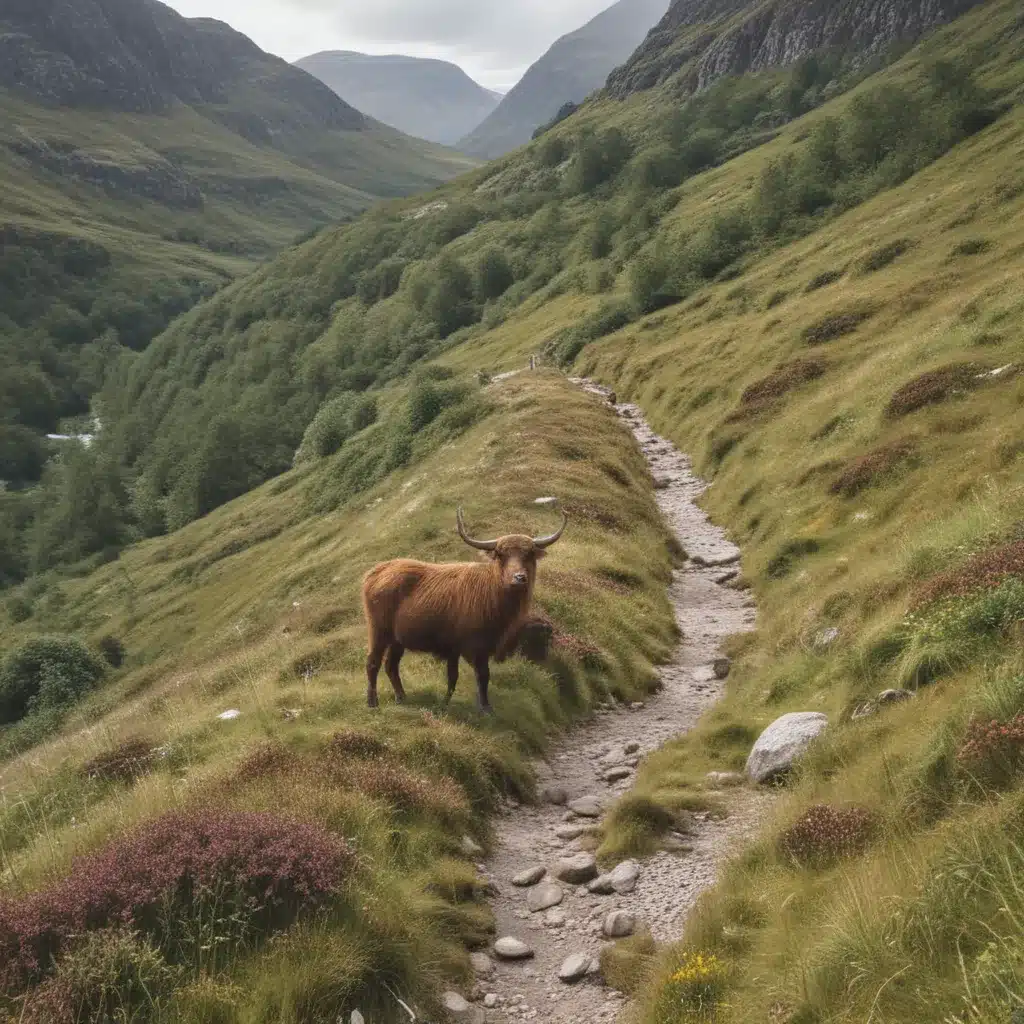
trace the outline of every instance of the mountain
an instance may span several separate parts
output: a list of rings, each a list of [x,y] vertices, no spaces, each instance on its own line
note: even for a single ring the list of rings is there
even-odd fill
[[[671,7],[631,57],[611,73],[608,82],[609,94],[620,98],[671,80],[687,91],[701,90],[720,78],[794,63],[815,52],[839,54],[860,64],[896,45],[911,45],[929,31],[956,18],[978,4],[980,0],[813,0],[765,0],[753,4],[747,0],[673,0]]]
[[[626,991],[617,1005],[639,1023],[1010,1024],[1024,986],[1024,364],[1024,23],[1019,0],[987,0],[953,22],[850,66],[817,52],[687,91],[675,78],[618,99],[602,93],[520,150],[423,195],[392,200],[287,249],[185,312],[138,355],[120,360],[93,404],[102,422],[90,446],[68,445],[32,493],[0,491],[0,835],[0,1022],[101,1018],[114,1004],[142,1023],[441,1019],[500,934],[528,937],[539,973],[492,973],[493,992],[562,1024]],[[361,579],[389,558],[468,559],[454,511],[481,537],[555,528],[551,495],[570,517],[567,532],[539,566],[535,599],[551,647],[492,664],[493,717],[477,715],[465,676],[447,707],[445,665],[411,653],[402,664],[409,701],[368,710]],[[531,864],[520,837],[544,837],[563,811],[534,802],[550,766],[606,803],[586,844],[603,870],[636,858],[641,895],[620,897],[654,928],[614,947],[576,935],[598,969],[572,999],[548,1000],[560,962],[558,929],[519,930],[527,899],[490,883]],[[822,732],[791,770],[762,786],[742,773],[766,727],[795,713]],[[626,757],[625,738],[642,744],[631,775],[609,788],[607,766]],[[91,249],[60,249],[70,280],[90,267]],[[573,385],[584,374],[616,392],[616,406]],[[754,616],[757,630],[715,642]],[[730,560],[710,521],[740,549]]]
[[[0,232],[0,361],[13,371],[0,401],[0,480],[18,482],[37,477],[46,454],[45,434],[59,431],[61,418],[82,415],[107,369],[126,348],[141,349],[178,313],[313,228],[356,215],[379,198],[400,195],[436,184],[473,165],[459,154],[403,135],[357,112],[313,77],[264,52],[225,24],[207,19],[187,20],[156,0],[67,0],[34,4],[18,0],[0,6]],[[39,402],[25,397],[35,387]]]
[[[532,65],[487,118],[457,143],[460,150],[476,157],[493,159],[529,141],[534,130],[548,122],[568,103],[578,104],[603,85],[609,73],[629,57],[644,38],[647,32],[665,12],[666,0],[619,0],[579,29],[558,39],[542,57]]]
[[[491,113],[501,99],[500,95],[482,87],[457,66],[445,61],[397,55],[376,56],[347,51],[325,51],[300,59],[296,65],[326,84],[339,96],[366,114],[407,134],[445,145],[454,145]]]

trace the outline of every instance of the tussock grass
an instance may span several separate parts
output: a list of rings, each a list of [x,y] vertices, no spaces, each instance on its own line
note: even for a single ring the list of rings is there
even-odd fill
[[[530,800],[533,784],[527,757],[608,693],[635,699],[655,685],[653,665],[668,655],[676,634],[665,592],[673,560],[644,462],[629,434],[604,405],[553,374],[536,374],[491,387],[489,413],[461,437],[326,516],[310,515],[306,494],[319,485],[318,470],[297,469],[295,487],[266,486],[170,537],[138,545],[92,576],[65,583],[67,602],[46,617],[46,628],[118,635],[132,656],[71,714],[63,734],[4,764],[0,778],[3,891],[10,897],[47,889],[66,875],[76,855],[98,850],[165,811],[218,809],[293,816],[346,839],[357,865],[329,907],[302,918],[269,946],[244,941],[220,964],[217,984],[203,975],[205,960],[163,949],[178,974],[154,1019],[307,1020],[360,1009],[390,1018],[400,997],[430,1013],[438,987],[468,980],[466,950],[488,942],[493,929],[481,882],[460,848],[462,835],[487,845],[490,815],[507,795]],[[438,560],[472,557],[454,534],[454,509],[460,502],[481,532],[542,531],[550,517],[532,501],[553,492],[572,516],[565,536],[540,569],[536,601],[565,640],[545,667],[514,658],[493,670],[494,720],[480,720],[465,680],[446,714],[442,666],[413,655],[403,665],[411,704],[372,713],[365,708],[364,637],[358,593],[361,574],[385,557],[407,554]],[[247,523],[282,527],[256,546],[241,546],[211,563],[207,557]],[[17,636],[39,627],[38,620],[13,627]],[[590,444],[568,456],[582,430]],[[233,707],[241,716],[220,722],[217,714]],[[610,486],[606,465],[614,465],[621,482]],[[202,571],[181,574],[181,565],[199,563]]]

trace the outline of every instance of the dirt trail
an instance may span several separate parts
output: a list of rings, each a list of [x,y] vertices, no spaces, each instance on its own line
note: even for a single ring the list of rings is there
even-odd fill
[[[729,816],[720,821],[697,815],[692,833],[669,838],[676,848],[642,861],[636,887],[625,895],[594,895],[584,887],[559,882],[563,895],[559,906],[531,914],[527,901],[532,889],[510,884],[516,874],[580,853],[580,839],[563,839],[569,825],[589,822],[554,804],[514,808],[498,822],[496,851],[484,867],[496,891],[492,904],[498,922],[498,937],[515,937],[533,949],[533,958],[508,963],[491,955],[490,966],[475,956],[487,1021],[532,1020],[562,1024],[587,1024],[618,1019],[628,1001],[602,984],[595,965],[603,943],[602,922],[612,910],[628,911],[660,941],[677,939],[698,896],[714,883],[718,868],[737,842],[754,831],[768,798],[744,787],[728,790]],[[614,407],[633,432],[659,485],[657,501],[691,561],[675,572],[669,593],[683,638],[670,663],[661,668],[662,691],[642,705],[602,709],[591,722],[572,731],[538,768],[540,785],[562,787],[572,800],[593,794],[606,806],[631,787],[636,760],[688,729],[721,695],[724,686],[712,671],[723,637],[754,628],[756,613],[748,594],[723,585],[723,578],[736,570],[740,552],[694,503],[706,486],[692,474],[689,458],[651,431],[637,406],[625,404]],[[592,962],[584,979],[570,986],[558,979],[564,961],[578,953]],[[573,381],[607,400],[612,392],[583,379]],[[611,784],[602,777],[615,767],[625,777]],[[540,886],[552,882],[550,871]]]

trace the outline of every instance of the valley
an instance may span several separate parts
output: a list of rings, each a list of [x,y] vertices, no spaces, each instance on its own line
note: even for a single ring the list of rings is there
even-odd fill
[[[0,494],[0,1021],[55,1022],[567,1021],[617,1020],[618,1024],[1012,1023],[1024,1003],[1019,921],[1024,755],[1023,555],[1024,311],[1024,20],[1012,0],[940,5],[895,33],[777,61],[724,61],[756,28],[759,54],[794,25],[794,5],[702,5],[680,1],[601,90],[525,146],[421,194],[395,196],[252,267],[252,254],[203,251],[231,280],[170,310],[170,325],[101,375],[77,409],[103,422],[88,448],[71,442],[34,488]],[[470,557],[454,526],[457,506],[479,534],[548,533],[562,509],[570,525],[537,569],[540,642],[491,667],[492,718],[478,715],[467,679],[446,710],[444,664],[412,654],[402,664],[409,702],[367,709],[360,579],[377,562],[402,555],[440,562]],[[765,730],[794,714],[815,729],[777,777],[757,782]],[[21,167],[17,194],[54,233],[70,200],[39,164]],[[132,274],[171,258],[194,270],[195,243],[140,244]],[[69,248],[51,287],[58,302],[95,250]],[[104,213],[81,236],[138,243],[131,227]],[[244,219],[255,245],[271,236],[225,198],[199,220]],[[27,377],[0,388],[5,410],[41,392]],[[80,122],[114,131],[123,116],[88,113]],[[847,25],[846,0],[828,0],[833,25]],[[166,214],[168,228],[190,222],[187,204]]]

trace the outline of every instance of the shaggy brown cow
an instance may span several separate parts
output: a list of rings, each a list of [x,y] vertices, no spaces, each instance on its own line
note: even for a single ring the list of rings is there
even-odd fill
[[[428,653],[447,661],[449,702],[457,685],[460,658],[465,658],[475,669],[480,711],[490,713],[488,691],[490,658],[504,659],[530,606],[538,559],[560,538],[568,521],[563,512],[563,524],[556,533],[539,539],[515,534],[488,541],[475,540],[466,534],[460,507],[456,515],[459,534],[469,546],[488,553],[487,560],[476,563],[431,564],[403,558],[380,564],[365,575],[361,594],[369,633],[369,649],[367,661],[368,706],[378,707],[377,678],[386,653],[385,667],[398,703],[404,702],[405,694],[398,669],[405,650]]]

